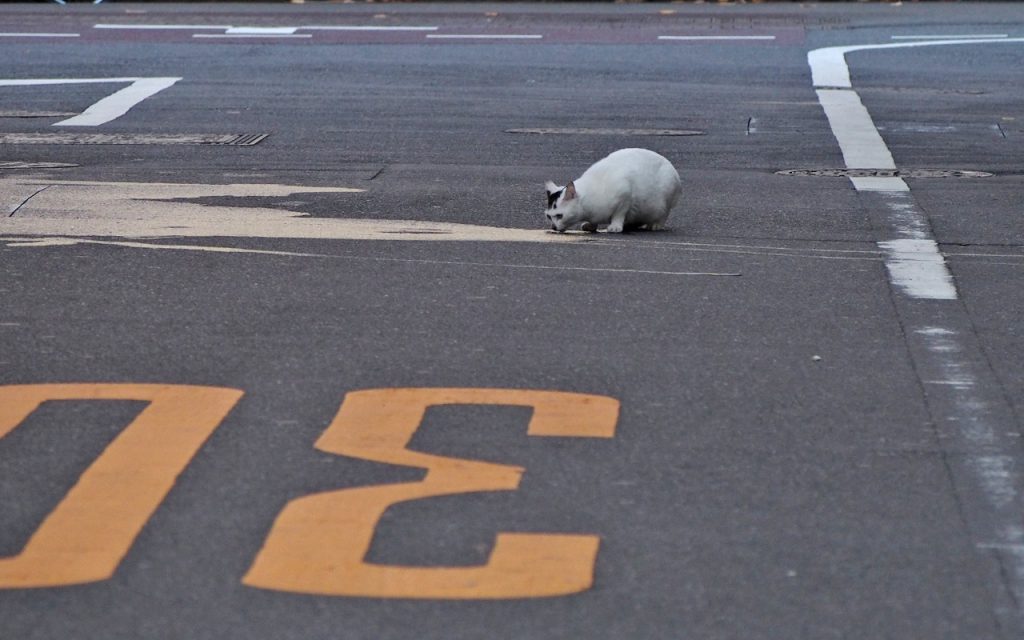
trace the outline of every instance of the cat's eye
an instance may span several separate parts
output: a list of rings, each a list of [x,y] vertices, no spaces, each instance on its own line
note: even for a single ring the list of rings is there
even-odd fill
[[[557,220],[561,220],[563,218],[563,214],[557,214],[553,217]]]

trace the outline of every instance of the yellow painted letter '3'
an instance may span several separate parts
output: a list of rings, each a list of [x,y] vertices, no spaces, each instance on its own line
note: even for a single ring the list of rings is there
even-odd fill
[[[422,481],[336,490],[291,500],[279,515],[243,583],[254,587],[312,594],[390,598],[451,599],[501,599],[557,596],[580,592],[590,587],[600,538],[593,535],[499,533],[487,563],[470,567],[424,567],[372,564],[365,561],[378,522],[388,507],[404,501],[470,492],[515,490],[524,470],[520,467],[420,453],[406,448],[429,406],[458,404],[531,406],[533,410],[527,433],[534,436],[588,437],[606,438],[613,437],[619,410],[619,401],[608,397],[564,392],[467,388],[396,388],[348,392],[334,420],[315,444],[316,448],[331,453],[428,470]]]

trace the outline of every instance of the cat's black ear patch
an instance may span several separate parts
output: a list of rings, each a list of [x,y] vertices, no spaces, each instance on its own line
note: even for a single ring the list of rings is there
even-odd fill
[[[548,201],[547,208],[550,209],[554,207],[558,199],[563,192],[563,190],[559,190],[555,192],[547,191],[547,197]]]

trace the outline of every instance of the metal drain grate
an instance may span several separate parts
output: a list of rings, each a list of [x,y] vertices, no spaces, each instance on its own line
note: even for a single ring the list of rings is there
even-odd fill
[[[686,136],[703,135],[704,131],[692,130],[666,129],[642,129],[620,128],[515,128],[517,129],[506,129],[506,133],[523,134],[560,135],[596,135],[647,136]]]
[[[252,146],[266,138],[270,134],[137,134],[115,133],[62,133],[0,133],[0,144],[42,144],[65,145],[208,145],[231,146]]]
[[[211,143],[214,144],[219,144],[237,146],[251,146],[260,142],[270,134],[239,134],[230,140],[225,142]]]
[[[913,178],[973,178],[992,177],[993,173],[983,171],[967,170],[932,169],[907,169],[903,170],[895,169],[788,169],[774,172],[778,175],[809,177],[890,177]]]

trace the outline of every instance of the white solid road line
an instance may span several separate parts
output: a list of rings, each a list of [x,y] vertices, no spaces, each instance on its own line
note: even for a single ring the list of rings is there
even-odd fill
[[[957,300],[957,291],[943,256],[934,240],[926,239],[900,238],[876,243],[880,248],[887,252],[886,266],[893,284],[905,291],[912,297],[933,300]]]
[[[818,89],[816,93],[843,154],[845,165],[850,169],[896,169],[894,160],[857,93],[853,91],[829,89]]]
[[[365,31],[435,31],[439,28],[435,26],[394,26],[372,25],[313,25],[270,27],[252,27],[229,25],[201,25],[141,24],[108,24],[101,23],[93,25],[95,29],[142,30],[190,30],[194,31],[207,30],[212,30],[229,32],[236,29],[247,30],[268,30],[273,29],[282,30]]]
[[[1020,42],[1024,39],[967,39],[906,42],[876,45],[858,45],[830,47],[810,51],[807,57],[817,95],[841,150],[847,169],[896,169],[894,160],[858,93],[853,90],[845,57],[847,53],[858,51],[945,45]],[[891,222],[901,236],[877,245],[888,252],[887,266],[892,283],[907,296],[918,299],[952,300],[957,298],[952,278],[944,259],[929,230],[926,218],[913,203],[900,200],[898,196],[909,193],[909,186],[899,177],[859,177],[850,179],[856,190],[890,194],[888,205],[892,211],[899,211],[902,218]],[[907,221],[905,217],[914,229],[913,233],[906,233]],[[911,247],[902,241],[917,243]]]
[[[542,39],[543,35],[533,34],[427,34],[425,38],[436,39]]]
[[[94,29],[115,29],[138,30],[225,30],[233,28],[233,25],[173,25],[151,24],[94,24]]]
[[[80,37],[80,34],[76,33],[55,33],[33,32],[16,33],[14,32],[0,32],[0,37]]]
[[[14,247],[41,248],[82,244],[102,245],[154,250],[191,251],[215,253],[268,255],[273,256],[334,259],[364,262],[384,262],[477,267],[490,267],[512,269],[593,272],[602,273],[627,273],[649,275],[682,276],[735,277],[743,275],[738,272],[702,272],[647,270],[628,268],[602,267],[583,267],[567,265],[541,265],[533,264],[404,258],[310,253],[218,246],[122,241],[110,241],[85,238],[61,237],[8,239],[5,246]]]
[[[973,44],[1024,42],[1024,38],[988,39],[964,39],[930,40],[884,44],[858,45],[830,47],[813,50],[808,53],[808,62],[812,71],[812,82],[815,88],[852,88],[849,75],[849,69],[845,60],[845,55],[851,52],[912,47]]]
[[[918,380],[928,389],[923,398],[939,437],[948,432],[956,441],[947,447],[955,453],[947,464],[951,482],[963,505],[972,505],[965,516],[977,549],[1000,549],[993,572],[1002,587],[995,611],[1000,623],[1019,632],[1021,625],[1018,603],[1024,598],[1024,527],[1019,522],[1024,503],[1024,472],[1017,463],[1016,442],[1004,433],[1016,419],[985,357],[966,310],[957,303],[958,290],[932,232],[929,220],[917,204],[907,184],[900,178],[864,178],[852,180],[855,190],[876,192],[862,197],[866,207],[883,216],[895,238],[876,242],[886,254],[886,266],[894,297],[894,303]],[[821,48],[808,53],[814,87],[847,163],[865,168],[893,169],[892,156],[852,86],[845,56],[850,52],[909,47],[1024,42],[1024,38],[964,38]]]
[[[372,25],[361,26],[361,25],[329,25],[325,26],[301,26],[296,28],[303,30],[345,31],[387,31],[406,32],[429,31],[438,31],[438,26],[394,26]]]
[[[280,34],[268,33],[264,34],[250,33],[227,33],[223,34],[192,34],[192,38],[205,38],[210,39],[223,38],[225,39],[250,38],[312,38],[312,34]]]
[[[177,77],[161,77],[159,78],[138,78],[130,85],[100,100],[89,107],[80,115],[55,123],[54,126],[95,126],[109,122],[123,115],[141,101],[171,86],[181,79]]]
[[[775,40],[777,36],[771,35],[719,36],[688,36],[666,35],[660,35],[657,40],[706,41],[717,41],[740,40]]]
[[[248,27],[242,26],[240,27],[232,27],[226,30],[225,34],[257,34],[266,35],[270,34],[277,35],[285,35],[294,34],[297,28],[295,27]]]
[[[68,119],[57,122],[52,126],[95,126],[109,122],[124,114],[138,103],[182,79],[178,77],[155,77],[151,78],[133,77],[115,77],[111,78],[54,78],[32,79],[0,79],[0,87],[9,86],[32,86],[109,83],[131,83],[130,85],[100,100],[78,115]]]
[[[986,39],[1009,38],[1008,34],[965,34],[961,35],[892,35],[891,40],[936,40],[965,39]]]
[[[67,78],[37,79],[0,79],[0,87],[5,86],[33,86],[50,85],[73,84],[114,83],[135,82],[141,78],[135,77],[113,77],[111,78],[87,78],[71,79]]]

